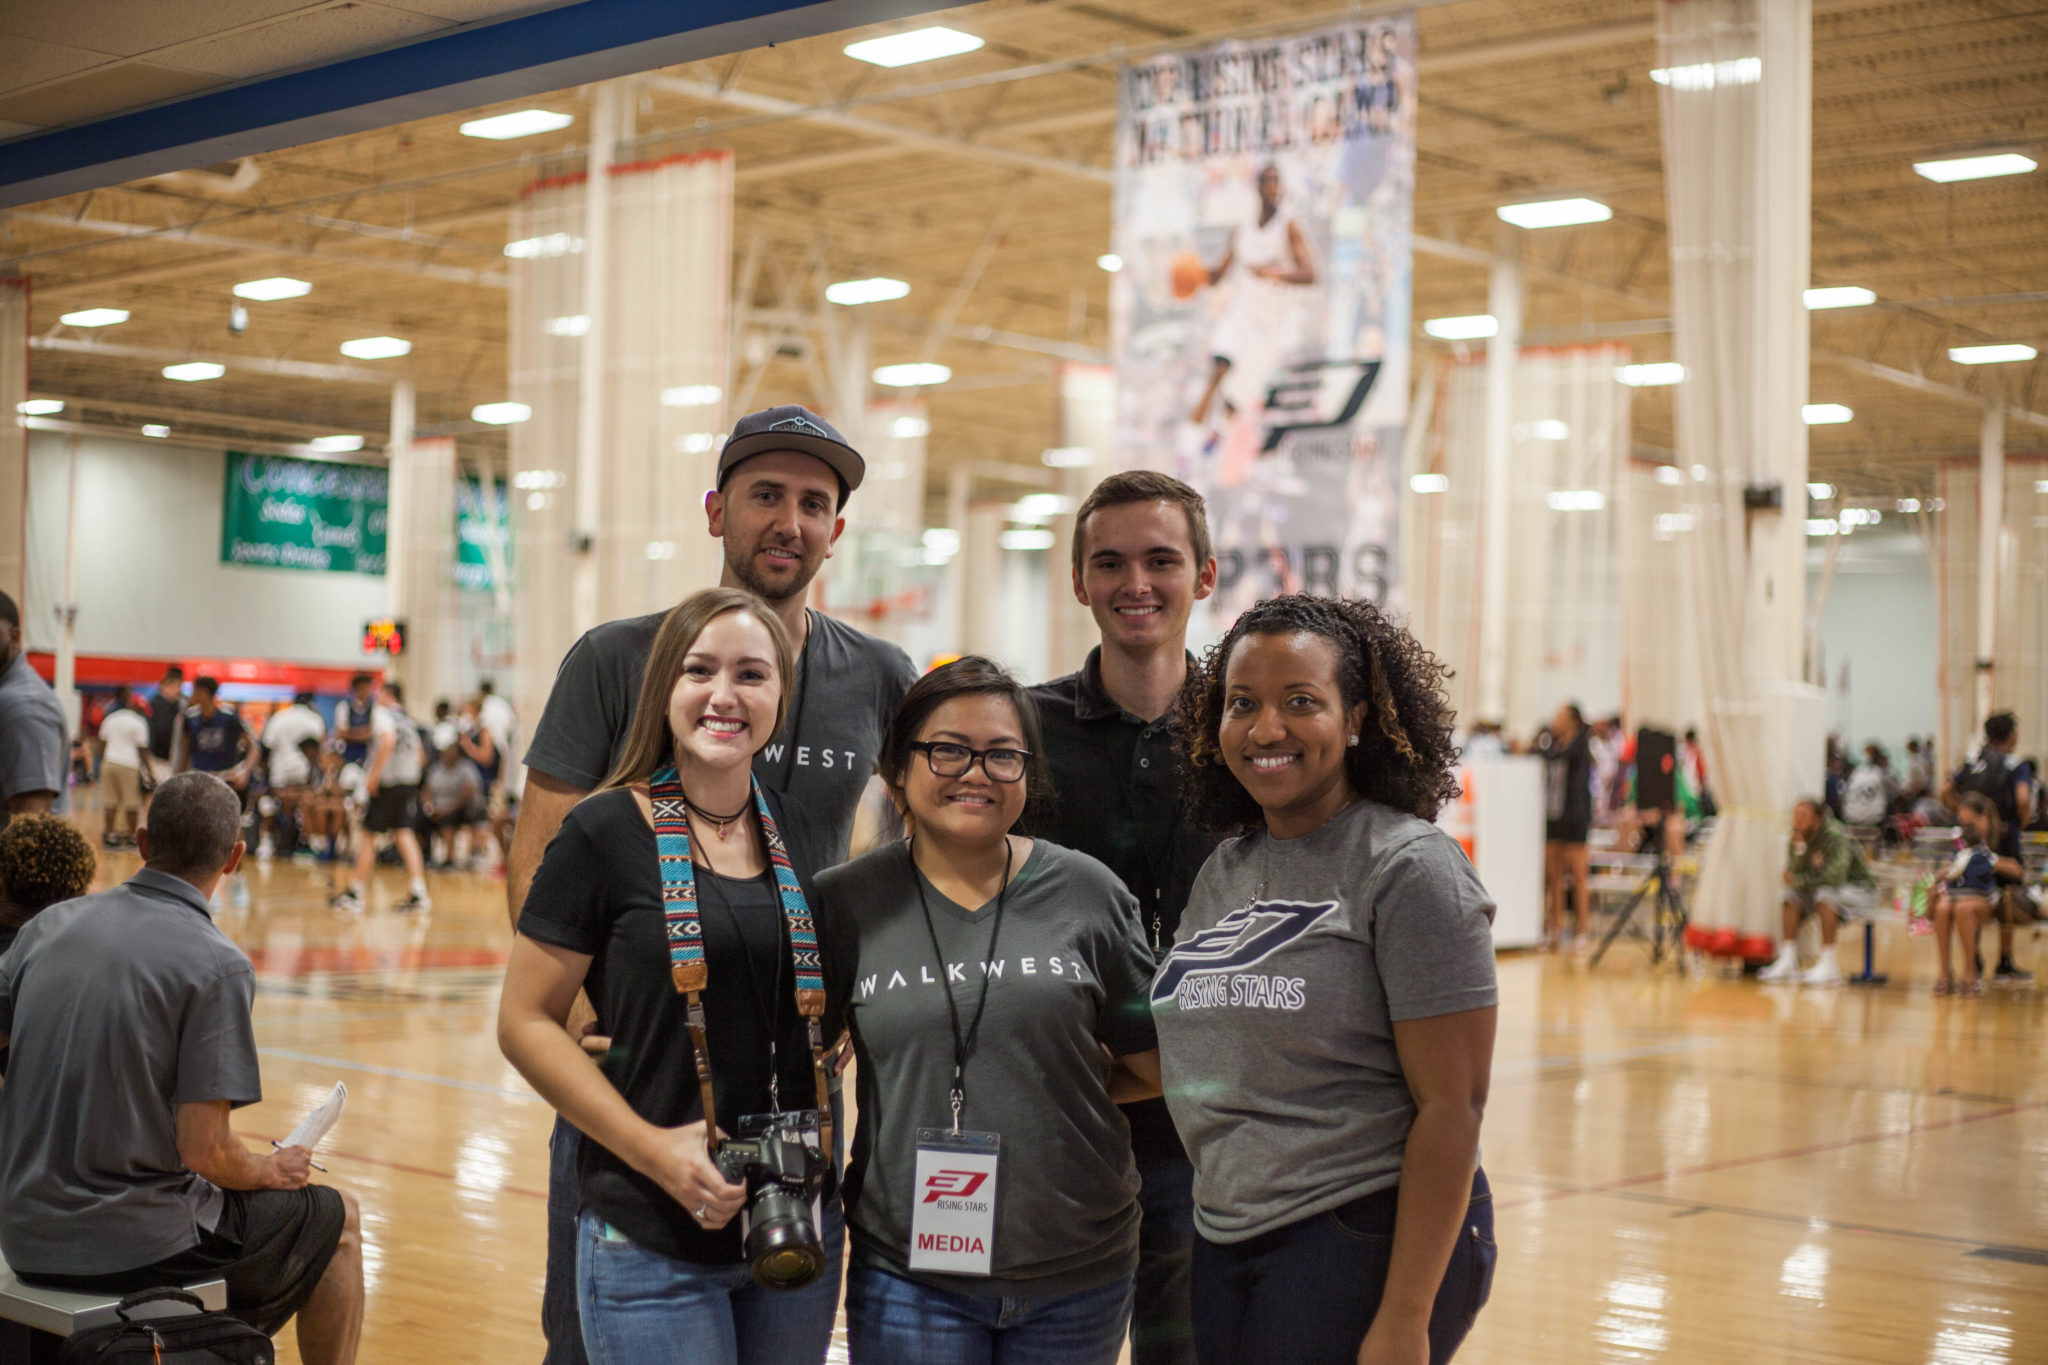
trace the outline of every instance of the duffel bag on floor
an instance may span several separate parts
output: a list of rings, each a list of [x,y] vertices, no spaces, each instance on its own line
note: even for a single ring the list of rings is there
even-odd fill
[[[243,1321],[226,1313],[207,1311],[201,1299],[184,1289],[161,1288],[139,1291],[122,1299],[116,1310],[122,1321],[73,1334],[66,1340],[60,1356],[61,1365],[275,1365],[274,1350],[270,1339]],[[196,1311],[168,1317],[130,1318],[131,1310],[153,1302],[182,1302]]]

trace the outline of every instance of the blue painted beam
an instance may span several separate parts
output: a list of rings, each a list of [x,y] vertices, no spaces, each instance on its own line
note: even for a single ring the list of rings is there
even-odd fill
[[[17,206],[142,178],[766,45],[871,24],[942,7],[941,0],[830,0],[809,4],[764,0],[585,0],[579,4],[432,37],[414,43],[0,144],[0,207]]]

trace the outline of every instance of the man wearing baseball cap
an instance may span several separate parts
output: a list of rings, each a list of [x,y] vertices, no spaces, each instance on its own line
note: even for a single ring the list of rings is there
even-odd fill
[[[904,651],[805,606],[806,593],[844,529],[843,506],[865,476],[865,461],[827,421],[802,406],[787,405],[748,414],[737,422],[721,450],[714,489],[705,499],[709,533],[723,542],[722,585],[742,587],[762,597],[782,620],[799,652],[792,702],[782,730],[755,758],[755,773],[763,785],[797,797],[818,831],[821,867],[845,859],[857,808],[888,724],[917,673]],[[507,865],[508,903],[514,927],[542,854],[571,808],[600,784],[626,743],[646,662],[665,611],[603,624],[586,633],[565,657],[527,753],[528,777]],[[575,1293],[575,1226],[579,1209],[576,1130],[557,1121],[550,1172],[548,1273],[543,1305],[548,1365],[580,1365],[584,1360]]]

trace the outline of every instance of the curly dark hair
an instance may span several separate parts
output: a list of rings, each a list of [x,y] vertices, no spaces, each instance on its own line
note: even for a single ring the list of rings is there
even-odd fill
[[[1346,750],[1346,776],[1364,798],[1434,821],[1440,807],[1457,796],[1452,711],[1443,686],[1451,671],[1381,609],[1367,602],[1310,595],[1289,595],[1268,599],[1245,611],[1191,672],[1177,702],[1178,743],[1187,774],[1186,792],[1191,816],[1214,835],[1227,836],[1264,828],[1264,813],[1226,766],[1218,741],[1224,701],[1226,668],[1234,646],[1247,635],[1311,633],[1331,642],[1338,659],[1338,685],[1346,708],[1367,703],[1356,746]]]
[[[89,843],[67,820],[54,814],[19,815],[0,832],[0,893],[8,904],[0,912],[0,923],[21,922],[53,904],[85,895],[97,872],[97,859]]]

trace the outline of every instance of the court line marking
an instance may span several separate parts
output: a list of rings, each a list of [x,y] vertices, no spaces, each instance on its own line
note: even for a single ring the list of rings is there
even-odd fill
[[[330,1067],[390,1078],[413,1081],[528,1102],[546,1104],[537,1094],[483,1083],[354,1061],[275,1047],[258,1047],[259,1055]]]
[[[1893,1130],[1685,1167],[1668,1168],[1663,1171],[1568,1189],[1552,1190],[1523,1198],[1496,1202],[1497,1210],[1589,1194],[1603,1194],[1669,1180],[1846,1149],[1852,1147],[1890,1141],[2048,1108],[2048,1100],[2009,1105],[1977,1114],[1916,1124]]]

